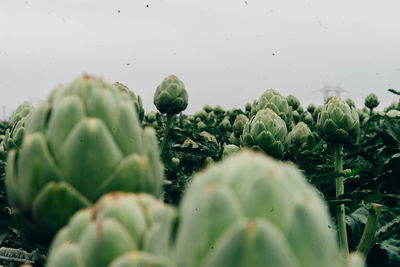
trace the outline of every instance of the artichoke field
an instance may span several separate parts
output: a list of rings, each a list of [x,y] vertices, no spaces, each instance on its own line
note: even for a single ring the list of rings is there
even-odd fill
[[[120,82],[111,83],[84,74],[67,85],[57,87],[42,104],[34,106],[24,101],[8,120],[0,123],[0,265],[11,266],[26,264],[30,266],[71,267],[109,266],[114,267],[242,267],[246,266],[303,267],[324,266],[331,267],[400,266],[400,179],[400,101],[385,108],[379,106],[380,102],[375,94],[368,95],[361,108],[351,99],[342,100],[331,96],[325,102],[306,106],[294,95],[285,96],[273,89],[266,90],[258,99],[244,103],[242,108],[226,109],[221,106],[206,105],[193,115],[183,113],[189,104],[189,88],[175,75],[166,76],[155,90],[152,111],[144,112],[143,103],[150,103],[151,99],[143,99]],[[390,89],[397,96],[400,92]]]

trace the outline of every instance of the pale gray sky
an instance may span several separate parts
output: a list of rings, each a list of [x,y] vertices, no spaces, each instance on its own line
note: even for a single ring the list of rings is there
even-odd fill
[[[285,95],[292,94],[300,99],[305,108],[309,103],[321,104],[323,94],[312,91],[321,88],[325,82],[332,85],[339,83],[349,92],[342,96],[354,98],[359,107],[363,102],[363,98],[371,92],[376,93],[385,107],[397,98],[387,92],[388,88],[400,89],[400,1],[338,0],[312,0],[308,1],[290,0],[138,0],[126,1],[72,0],[66,1],[44,0],[0,0],[0,106],[6,106],[8,113],[24,100],[38,101],[45,98],[56,85],[68,83],[81,74],[86,73],[102,77],[109,82],[120,81],[142,97],[146,111],[153,109],[153,95],[156,87],[168,75],[175,74],[185,83],[189,96],[188,114],[199,110],[206,104],[215,105],[219,104],[226,108],[238,107],[243,108],[246,102],[251,102],[262,94],[266,89],[273,88]]]

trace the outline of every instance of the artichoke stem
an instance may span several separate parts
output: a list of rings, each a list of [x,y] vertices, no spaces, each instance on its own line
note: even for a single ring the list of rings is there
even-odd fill
[[[172,125],[173,125],[173,119],[174,115],[169,115],[168,113],[167,118],[165,132],[162,144],[161,145],[161,159],[165,160],[164,159],[167,148],[167,145],[170,137]]]
[[[376,228],[379,220],[380,212],[381,214],[382,205],[380,204],[372,203],[371,208],[370,206],[368,218],[359,244],[357,248],[357,251],[363,254],[365,258],[366,258],[372,246],[375,236]]]
[[[337,220],[339,235],[339,244],[341,249],[346,256],[349,254],[348,249],[348,244],[346,227],[345,218],[345,205],[341,204],[336,207],[336,212]],[[343,173],[343,144],[337,144],[335,147],[335,173]],[[336,199],[344,193],[344,177],[340,176],[335,179],[336,191]]]

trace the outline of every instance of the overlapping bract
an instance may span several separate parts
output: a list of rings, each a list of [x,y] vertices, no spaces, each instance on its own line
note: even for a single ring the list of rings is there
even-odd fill
[[[26,127],[26,134],[20,151],[13,150],[9,153],[6,180],[9,200],[22,224],[28,221],[33,222],[27,233],[36,235],[44,242],[48,241],[57,230],[65,224],[75,211],[87,206],[104,194],[111,191],[148,192],[158,196],[162,195],[163,172],[154,131],[150,128],[142,130],[129,94],[121,91],[115,86],[87,76],[76,79],[71,85],[56,89],[45,103],[36,108]]]
[[[180,209],[180,225],[177,236],[176,259],[179,267],[219,267],[223,266],[238,267],[252,266],[297,267],[318,267],[322,266],[337,267],[341,265],[334,231],[330,229],[331,224],[325,204],[313,187],[307,183],[305,177],[292,165],[281,163],[267,156],[253,152],[245,151],[236,154],[196,175],[185,193]]]
[[[168,259],[171,253],[172,234],[177,216],[175,209],[165,204],[148,194],[136,194],[115,192],[105,195],[93,207],[79,211],[70,220],[68,225],[60,230],[51,245],[47,267],[77,266],[86,267],[109,266],[113,267],[132,266],[152,266],[172,266]]]
[[[304,145],[307,141],[307,138],[312,134],[311,131],[307,125],[303,122],[299,122],[291,131],[289,134],[290,143],[295,145],[300,146]]]
[[[6,130],[3,142],[2,143],[4,151],[8,151],[14,148],[20,149],[25,132],[25,125],[27,120],[29,119],[30,115],[34,108],[30,102],[24,102],[15,110],[11,118],[10,123],[10,127]]]
[[[154,103],[156,107],[160,112],[168,115],[172,115],[177,114],[182,111],[185,110],[188,104],[188,95],[183,82],[178,79],[175,75],[171,75],[163,80],[163,82],[158,86],[154,95]]]
[[[268,154],[273,156],[277,158],[282,158],[285,154],[285,152],[289,144],[289,140],[287,130],[285,123],[272,109],[268,108],[261,110],[254,116],[251,119],[244,127],[242,136],[240,137],[242,146],[250,147],[256,150],[263,150]]]
[[[335,97],[333,97],[328,103],[323,106],[322,111],[318,114],[317,125],[317,129],[322,138],[328,141],[335,143],[343,143],[355,139],[358,135],[360,130],[360,126],[359,117],[356,109],[348,107],[348,104]]]
[[[142,121],[144,117],[144,109],[142,103],[141,97],[140,96],[136,96],[133,91],[132,91],[126,86],[121,83],[117,82],[113,84],[115,85],[122,91],[129,94],[131,98],[137,113],[139,117],[140,121]]]
[[[379,101],[377,96],[373,93],[370,94],[365,98],[364,105],[371,110],[375,108],[379,105],[380,101]]]
[[[288,127],[289,127],[291,123],[293,118],[292,113],[292,107],[288,103],[285,97],[278,92],[273,89],[269,89],[262,94],[258,100],[254,102],[251,111],[251,115],[253,116],[257,114],[257,112],[266,108],[270,108],[283,119]]]

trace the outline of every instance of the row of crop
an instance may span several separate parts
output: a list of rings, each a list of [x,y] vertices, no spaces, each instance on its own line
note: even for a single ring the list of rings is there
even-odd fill
[[[357,261],[362,258],[345,256],[349,253],[345,215],[349,197],[355,207],[361,200],[345,194],[344,183],[356,176],[355,168],[344,169],[343,164],[348,162],[342,148],[356,147],[374,137],[369,135],[379,124],[394,141],[393,150],[398,149],[398,132],[399,112],[392,110],[385,113],[374,113],[373,109],[380,103],[374,95],[369,96],[365,102],[370,111],[356,110],[349,101],[344,102],[333,97],[322,107],[309,106],[304,112],[295,96],[284,97],[274,90],[267,91],[243,111],[239,109],[225,112],[221,107],[212,108],[208,106],[194,116],[178,115],[188,105],[188,97],[183,83],[175,76],[167,77],[157,89],[153,102],[161,113],[152,112],[144,115],[141,99],[120,83],[112,85],[85,75],[67,86],[56,88],[45,103],[35,108],[26,103],[17,109],[3,138],[3,154],[8,153],[6,184],[16,228],[31,241],[48,245],[57,231],[68,223],[57,235],[50,249],[48,266],[138,266],[142,264],[161,266],[266,266],[266,261],[270,261],[271,266],[320,266],[321,262],[330,266],[344,266],[349,259]],[[228,156],[240,150],[239,146],[257,150],[283,160],[295,161],[311,181],[316,171],[304,167],[308,159],[313,159],[322,150],[319,160],[325,160],[330,187],[336,188],[334,197],[328,200],[329,194],[317,185],[336,213],[340,248],[339,252],[332,224],[321,198],[296,169],[261,155],[244,151],[234,155]],[[374,245],[375,231],[383,205],[373,204],[369,209],[368,221],[357,250],[365,257]],[[177,210],[159,201],[163,197],[168,202],[177,204],[190,179],[194,179]],[[398,229],[398,223],[390,221],[389,230]],[[207,171],[191,176],[206,165],[210,165]],[[227,157],[223,162],[211,167],[215,162]],[[141,125],[152,126],[156,131],[149,128],[142,129]],[[370,202],[383,199],[375,198]],[[137,194],[115,192],[133,192]]]

